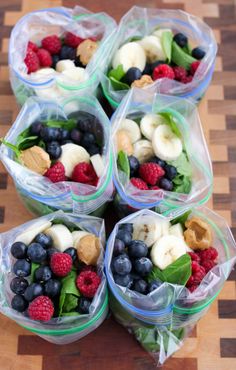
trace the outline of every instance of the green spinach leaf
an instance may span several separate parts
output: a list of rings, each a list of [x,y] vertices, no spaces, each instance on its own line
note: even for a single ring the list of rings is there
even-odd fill
[[[34,277],[35,271],[39,266],[40,268],[40,264],[36,263],[31,262],[33,263],[31,263],[31,268],[30,281],[33,282],[35,281]]]
[[[167,31],[162,33],[161,40],[162,47],[166,55],[168,63],[170,63],[171,59],[172,46],[173,36],[172,32],[171,31]]]
[[[71,306],[71,302],[72,302],[71,298],[67,298],[67,295],[73,295],[78,298],[80,295],[80,293],[76,285],[76,278],[77,274],[75,269],[72,269],[70,273],[65,277],[61,280],[62,284],[62,286],[59,301],[59,316],[63,315],[61,314],[65,312],[66,312],[64,307],[65,303],[67,307],[68,304],[67,299],[69,299],[69,306]]]
[[[109,79],[110,78],[112,77],[116,80],[119,81],[123,78],[125,74],[122,64],[121,64],[116,67],[118,68],[112,69],[110,70],[108,74]]]
[[[183,175],[189,177],[191,176],[192,172],[192,168],[190,162],[188,161],[186,153],[183,151],[180,155],[176,160],[168,161],[168,164],[172,165],[175,167],[176,167],[178,174]]]
[[[171,223],[173,225],[180,223],[185,229],[185,223],[187,220],[192,211],[190,210],[172,220]]]
[[[116,91],[121,90],[128,90],[130,88],[128,84],[122,82],[117,80],[113,77],[111,77],[113,76],[109,77],[111,83],[113,87]]]
[[[63,306],[63,312],[69,313],[70,312],[76,308],[78,304],[78,296],[76,296],[72,294],[66,294],[66,295]]]
[[[173,191],[177,193],[189,194],[191,190],[192,186],[192,181],[190,177],[189,176],[181,175],[177,175],[179,182],[181,179],[181,183],[177,183],[173,181],[174,184]]]
[[[169,126],[174,134],[179,138],[182,138],[182,136],[181,132],[178,127],[176,123],[176,119],[175,118],[171,113],[165,112],[158,112],[158,114],[162,116],[166,120],[165,124],[169,125]]]
[[[127,154],[123,151],[119,151],[117,159],[117,162],[118,168],[126,174],[129,179],[130,177],[130,167],[128,158]]]
[[[74,128],[76,127],[77,123],[76,124],[76,119],[71,118],[67,120],[49,120],[43,123],[48,127],[50,127],[61,128],[66,129],[70,131]]]

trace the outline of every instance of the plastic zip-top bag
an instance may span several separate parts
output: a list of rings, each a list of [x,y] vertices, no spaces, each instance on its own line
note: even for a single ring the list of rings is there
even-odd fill
[[[66,344],[78,340],[96,329],[104,320],[108,311],[108,301],[105,276],[103,272],[103,247],[105,239],[104,223],[102,219],[84,215],[66,214],[60,211],[54,213],[26,223],[0,235],[1,253],[0,284],[0,312],[27,329],[33,332],[52,343],[59,344]],[[75,252],[68,257],[73,262],[72,269],[63,275],[59,270],[55,270],[55,258],[54,262],[54,271],[51,263],[55,252],[60,252],[60,257],[69,253],[66,244],[66,239],[69,244],[70,250],[77,247],[78,259]],[[54,315],[49,311],[51,317],[37,317],[30,307],[40,295],[46,296],[46,300],[51,299],[54,309]],[[93,262],[93,266],[86,267],[85,260],[82,256],[84,248],[83,243],[87,243],[86,238],[94,239],[98,248],[96,258]],[[79,275],[83,277],[83,271],[88,274],[92,274],[92,279],[97,279],[96,288],[91,294],[79,289],[77,281]],[[42,250],[46,257],[40,262],[34,262],[36,257],[42,259]],[[42,249],[37,254],[31,252],[35,248]],[[40,276],[40,269],[45,268],[49,269]],[[54,272],[53,279],[49,279],[50,269]],[[27,261],[21,254],[28,255]],[[90,239],[90,247],[95,244]],[[88,302],[86,307],[81,301]],[[90,254],[95,256],[94,249]],[[41,313],[39,305],[38,312]],[[14,258],[19,256],[21,259]]]
[[[123,216],[142,208],[151,208],[161,213],[171,209],[177,209],[181,206],[197,203],[202,204],[208,200],[212,191],[212,183],[213,179],[211,162],[201,126],[200,119],[196,108],[190,101],[175,97],[165,95],[153,94],[152,88],[144,90],[134,88],[126,96],[112,118],[113,168],[114,181],[117,191],[115,203],[119,212]],[[153,170],[158,171],[155,177],[146,173]]]
[[[108,240],[105,259],[105,266],[107,279],[111,294],[111,309],[116,319],[133,334],[143,347],[154,357],[158,364],[161,364],[181,346],[185,338],[200,318],[205,315],[211,304],[219,293],[228,277],[236,261],[236,245],[230,230],[224,219],[207,208],[194,206],[183,209],[174,215],[170,213],[164,216],[145,209],[123,219],[117,223]]]
[[[62,97],[81,91],[86,95],[95,92],[100,80],[100,72],[106,68],[107,58],[110,52],[111,44],[109,40],[112,33],[116,27],[115,21],[105,13],[93,13],[82,7],[77,6],[73,9],[63,7],[44,9],[32,12],[21,18],[16,24],[11,33],[9,48],[9,61],[11,85],[18,102],[22,105],[29,96],[35,95],[45,99],[56,101]],[[27,53],[30,47],[29,41],[37,45],[36,49],[31,45],[33,52],[39,47],[46,48],[50,51],[51,56],[40,52],[39,62],[36,55],[30,55],[30,67],[25,63]],[[82,50],[86,59],[82,65],[76,55],[78,44],[84,40],[87,40],[85,46],[93,50],[88,56],[85,49]],[[51,40],[52,45],[40,44],[45,37],[57,35],[60,38],[61,46],[58,51],[55,47],[57,40]],[[56,63],[60,60],[66,60],[66,63],[61,63],[60,67],[56,67]],[[73,36],[67,39],[68,32]]]
[[[59,209],[70,212],[74,211],[78,213],[89,214],[96,212],[96,216],[102,213],[107,202],[112,200],[113,191],[112,174],[112,162],[110,144],[110,123],[98,101],[93,97],[74,96],[59,102],[60,104],[45,101],[35,97],[28,99],[5,138],[6,145],[2,144],[0,157],[7,170],[12,177],[16,187],[25,205],[33,214],[40,215],[47,214]],[[63,176],[57,179],[51,177],[50,172],[58,164],[62,163]],[[37,130],[37,122],[43,122],[44,135],[42,140],[42,130],[35,136],[35,131],[32,132],[32,124],[35,124]],[[51,138],[45,136],[45,129],[49,135],[59,133],[59,137],[60,143],[47,141]],[[45,151],[49,151],[48,146],[54,146],[59,147],[60,158],[54,151],[50,153],[54,155],[50,157]],[[81,162],[85,163],[85,170],[81,164],[79,174],[72,174],[75,168]],[[26,152],[36,149],[37,153],[32,153],[35,158],[25,157]],[[44,165],[51,166],[45,174],[45,168],[41,173],[41,159]],[[72,133],[73,127],[76,135],[72,142]],[[20,149],[18,158],[15,152],[15,148]],[[83,132],[77,129],[79,123],[83,128]],[[67,140],[63,141],[63,131],[66,135]],[[32,168],[32,163],[36,164],[36,168]],[[83,140],[79,145],[77,140]],[[92,165],[92,158],[96,159]],[[28,161],[28,168],[24,165]],[[92,145],[87,141],[91,139]],[[14,149],[10,149],[12,144]]]
[[[200,19],[194,16],[180,10],[158,9],[143,8],[134,6],[122,17],[117,31],[113,38],[113,47],[108,62],[108,67],[102,79],[102,85],[104,94],[113,108],[116,109],[127,92],[133,81],[140,87],[153,86],[154,91],[164,94],[179,96],[186,98],[192,98],[196,103],[202,98],[210,83],[213,75],[217,46],[213,33],[209,26]],[[155,67],[159,66],[158,62],[167,63],[172,66],[175,65],[183,67],[189,71],[189,75],[171,76],[170,73],[168,79],[160,74],[154,76],[153,72]],[[199,60],[200,64],[195,73],[190,67],[192,63]],[[134,71],[127,77],[125,73],[132,67],[136,67],[140,71]],[[173,36],[180,33],[183,34],[179,39],[173,39]],[[129,44],[126,51],[121,48],[128,43],[134,43],[137,45]],[[198,50],[192,54],[192,49],[200,48],[200,55]],[[140,45],[144,49],[140,51]],[[145,77],[141,80],[143,74]]]

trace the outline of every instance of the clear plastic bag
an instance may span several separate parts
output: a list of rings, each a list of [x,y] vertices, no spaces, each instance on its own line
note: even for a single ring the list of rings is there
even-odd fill
[[[49,221],[56,219],[62,220],[66,223],[71,222],[81,229],[92,233],[99,237],[102,246],[104,246],[105,240],[105,234],[104,223],[102,219],[84,215],[66,214],[60,211],[54,213],[26,223],[7,232],[0,234],[0,262],[0,312],[16,322],[25,328],[37,334],[50,342],[57,344],[66,344],[78,340],[94,330],[103,322],[108,312],[108,297],[106,285],[106,279],[103,270],[103,249],[101,249],[101,253],[98,260],[98,272],[101,278],[101,283],[94,297],[91,305],[89,314],[75,316],[70,316],[58,318],[54,318],[45,323],[32,320],[11,308],[10,304],[13,294],[10,289],[10,282],[13,276],[12,271],[12,266],[13,258],[10,254],[10,249],[16,238],[20,234],[33,226],[35,223]]]
[[[92,114],[97,117],[103,128],[103,138],[104,144],[102,156],[104,157],[105,169],[96,188],[89,185],[66,181],[58,183],[52,183],[49,179],[30,170],[23,166],[15,160],[13,151],[2,144],[0,148],[0,158],[14,181],[16,187],[25,205],[32,212],[38,216],[60,209],[64,211],[90,214],[104,210],[106,202],[111,201],[113,193],[112,170],[112,164],[110,138],[110,123],[99,102],[92,96],[85,97],[79,96],[74,96],[67,99],[61,100],[59,104],[52,102],[45,101],[35,97],[29,98],[21,110],[16,120],[7,134],[5,140],[15,145],[18,135],[36,120],[61,119],[63,120],[73,116],[77,111],[84,111]]]
[[[107,58],[110,52],[111,45],[110,36],[116,28],[116,22],[109,16],[105,13],[93,13],[82,7],[77,6],[73,9],[63,7],[44,9],[32,12],[21,18],[16,24],[11,33],[9,48],[9,57],[10,77],[12,88],[19,104],[23,104],[29,96],[36,95],[44,99],[48,99],[56,101],[62,97],[70,95],[79,91],[86,95],[95,92],[100,80],[100,74],[107,66]],[[57,71],[55,74],[42,74],[42,77],[36,79],[27,74],[26,66],[24,62],[28,41],[40,42],[43,37],[54,34],[60,36],[67,31],[84,38],[99,38],[100,45],[86,68],[87,78],[82,84],[69,79],[65,81]]]
[[[181,346],[183,340],[176,333],[182,330],[184,338],[189,331],[203,315],[205,315],[211,304],[219,293],[228,277],[236,261],[236,244],[229,227],[223,218],[219,216],[207,208],[194,206],[183,209],[177,213],[164,216],[153,212],[149,210],[142,210],[121,220],[115,227],[111,234],[107,243],[105,262],[105,267],[108,284],[111,292],[111,308],[115,316],[120,323],[133,333],[143,346],[147,350],[153,355],[158,364],[162,364],[165,360]],[[144,295],[124,287],[117,285],[114,281],[111,269],[111,262],[115,238],[118,230],[119,225],[126,223],[134,223],[151,224],[155,221],[171,220],[184,213],[191,210],[189,217],[197,216],[208,222],[212,229],[213,235],[213,241],[212,245],[217,249],[219,257],[217,265],[208,272],[196,290],[191,293],[186,287],[165,282],[152,292]]]
[[[114,181],[118,195],[115,202],[117,208],[121,216],[123,216],[142,208],[149,208],[154,209],[160,213],[173,209],[196,203],[201,204],[205,203],[209,198],[212,192],[213,175],[212,170],[212,166],[204,136],[201,126],[201,122],[196,108],[189,100],[165,95],[153,94],[153,88],[145,89],[145,90],[134,88],[126,96],[112,117],[113,168]],[[115,136],[123,119],[126,118],[134,119],[139,118],[148,113],[157,113],[164,112],[171,113],[175,119],[175,122],[182,135],[184,145],[192,170],[192,186],[189,194],[185,194],[166,191],[162,189],[158,190],[139,190],[130,184],[126,174],[122,171],[118,170],[117,163],[117,152]]]
[[[113,37],[113,45],[107,65],[110,65],[115,52],[119,47],[135,37],[143,37],[150,34],[156,28],[169,28],[175,31],[184,33],[191,41],[195,45],[201,46],[206,52],[206,54],[194,77],[191,83],[185,84],[175,81],[167,79],[156,80],[152,85],[154,92],[171,95],[180,96],[186,98],[192,98],[196,104],[201,99],[208,87],[211,81],[214,69],[217,46],[213,33],[209,26],[200,19],[181,10],[159,9],[143,8],[134,6],[122,17],[117,31]],[[113,108],[116,109],[127,92],[126,90],[115,91],[105,73],[102,79],[102,85],[104,94]]]

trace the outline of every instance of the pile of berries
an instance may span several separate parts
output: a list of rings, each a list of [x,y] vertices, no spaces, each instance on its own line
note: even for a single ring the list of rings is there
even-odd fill
[[[153,74],[152,76],[154,81],[158,79],[165,78],[166,78],[178,81],[185,84],[191,82],[196,71],[200,64],[200,60],[192,63],[189,71],[187,71],[184,67],[180,66],[176,66],[172,67],[164,63],[159,65],[154,69]]]
[[[192,262],[192,274],[189,279],[186,285],[188,289],[192,292],[197,289],[197,288],[203,279],[206,274],[217,264],[216,260],[218,256],[218,254],[217,250],[213,247],[209,247],[208,249],[202,250],[198,250],[194,252],[189,252]]]

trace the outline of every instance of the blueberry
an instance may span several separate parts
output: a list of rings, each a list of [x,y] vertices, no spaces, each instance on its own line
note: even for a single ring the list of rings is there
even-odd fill
[[[15,274],[16,275],[20,277],[25,277],[30,275],[31,269],[31,264],[25,259],[18,259],[13,266],[13,271]]]
[[[44,126],[41,130],[40,133],[40,137],[41,137],[43,141],[47,142],[60,140],[60,130],[57,128]]]
[[[45,233],[40,233],[35,237],[34,242],[41,244],[44,248],[48,248],[52,246],[53,242],[53,241],[50,235],[44,234]]]
[[[10,289],[16,294],[23,294],[28,286],[29,285],[27,280],[22,277],[17,277],[13,278],[10,284]]]
[[[132,286],[133,282],[133,280],[130,274],[124,275],[122,276],[118,274],[114,274],[113,276],[115,283],[121,286],[129,288]]]
[[[146,294],[147,290],[147,287],[148,285],[146,281],[142,279],[140,279],[134,282],[133,290],[134,290],[142,294]]]
[[[159,287],[161,286],[162,282],[158,280],[153,280],[153,281],[149,283],[147,288],[149,293],[150,292],[151,292],[155,290]]]
[[[178,33],[174,36],[173,40],[182,48],[186,46],[188,42],[188,41],[187,37],[183,34],[182,33]]]
[[[68,248],[63,252],[71,256],[73,262],[75,262],[77,259],[77,249],[73,248],[74,247],[70,247]]]
[[[27,249],[27,247],[24,243],[20,242],[16,242],[12,244],[11,248],[11,252],[12,256],[18,259],[21,259],[25,258]]]
[[[30,134],[34,136],[40,136],[40,132],[43,126],[42,122],[38,121],[37,121],[33,123],[32,124],[30,127]]]
[[[59,142],[56,141],[53,141],[49,142],[46,146],[46,150],[50,157],[50,158],[55,160],[59,158],[61,156],[62,150],[60,145]]]
[[[159,165],[160,167],[164,168],[166,166],[166,162],[157,157],[154,157],[150,159],[149,162],[155,163]]]
[[[26,289],[24,293],[24,298],[29,302],[30,302],[37,297],[41,295],[43,295],[43,288],[41,284],[37,283],[31,283]]]
[[[171,165],[167,164],[164,169],[165,171],[165,177],[166,175],[167,179],[172,180],[176,177],[177,173],[177,171],[175,167]]]
[[[131,156],[128,157],[130,169],[130,176],[133,177],[138,172],[140,164],[137,158],[136,157],[131,155]]]
[[[173,185],[172,181],[164,177],[162,177],[159,181],[158,186],[159,184],[159,187],[167,191],[172,191],[173,187]]]
[[[62,60],[66,59],[75,60],[76,56],[76,49],[72,47],[65,45],[63,45],[60,51],[60,59]]]
[[[65,129],[60,129],[60,140],[62,141],[69,140],[70,138],[70,131],[69,131]]]
[[[91,133],[85,133],[82,139],[81,144],[81,145],[85,147],[90,147],[88,146],[92,145],[96,144],[96,140],[95,136]]]
[[[52,255],[55,253],[58,253],[58,250],[56,248],[52,247],[52,248],[47,249],[47,259],[49,259],[50,260]]]
[[[46,282],[52,278],[52,272],[49,266],[41,266],[37,268],[34,273],[35,280],[38,282]]]
[[[77,123],[77,128],[83,132],[91,132],[93,129],[94,122],[95,118],[95,116],[89,113],[82,111],[84,112],[79,112],[79,117]]]
[[[128,231],[124,229],[120,229],[122,230],[119,230],[116,236],[116,238],[117,238],[123,241],[125,245],[126,246],[127,246],[131,243],[132,239],[132,235],[131,232]]]
[[[11,307],[15,310],[19,312],[24,312],[26,310],[28,306],[28,302],[26,301],[22,295],[15,295],[12,300],[11,303]]]
[[[151,64],[152,73],[154,69],[158,66],[163,64],[167,64],[166,63],[165,61],[155,61],[155,62]]]
[[[96,154],[100,154],[100,147],[96,144],[92,144],[86,147],[86,148],[88,152],[90,155],[91,156]]]
[[[134,267],[137,273],[141,276],[146,276],[151,272],[153,265],[150,259],[146,257],[142,257],[140,258],[135,260],[134,263]]]
[[[142,73],[144,75],[151,75],[152,73],[152,69],[153,71],[152,66],[152,64],[148,63],[145,65],[145,67]]]
[[[132,266],[131,262],[128,257],[128,256],[122,254],[114,258],[113,264],[113,268],[115,272],[116,273],[122,275],[126,275],[131,272]]]
[[[130,275],[132,278],[134,282],[138,280],[140,280],[140,275],[133,271],[130,273]]]
[[[91,301],[88,299],[84,297],[81,297],[79,300],[78,308],[77,309],[79,313],[83,314],[87,314],[89,313],[89,309],[91,304]]]
[[[125,251],[125,246],[124,242],[116,238],[114,244],[113,252],[113,256],[117,256]]]
[[[81,142],[82,138],[83,135],[82,135],[81,131],[77,130],[79,129],[74,128],[70,133],[70,138],[74,143],[79,144]]]
[[[135,67],[131,67],[126,73],[122,80],[123,81],[129,85],[130,85],[136,80],[137,80],[141,79],[142,75],[142,74],[141,70]]]
[[[45,295],[46,295],[52,298],[59,295],[61,290],[61,282],[59,280],[53,279],[51,279],[47,281],[44,287]]]
[[[40,263],[46,260],[47,256],[47,252],[46,251],[39,243],[31,243],[28,248],[27,252],[27,256],[29,257],[32,262],[36,263]]]
[[[195,59],[199,60],[203,59],[206,53],[205,52],[205,51],[198,47],[194,48],[192,51],[192,55]]]
[[[125,224],[120,224],[119,227],[119,231],[123,230],[124,231],[128,232],[132,234],[133,232],[133,224],[129,223],[123,223]]]
[[[56,65],[59,60],[60,62],[60,56],[56,54],[52,54],[54,55],[51,55],[53,63],[52,64],[52,68],[56,69]]]
[[[138,240],[133,240],[128,247],[128,253],[131,258],[137,258],[146,257],[148,253],[148,248],[146,244],[142,241]]]

